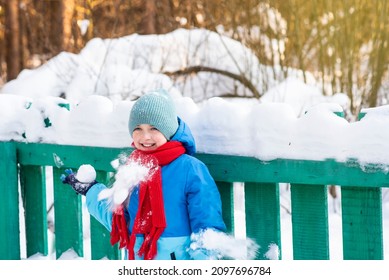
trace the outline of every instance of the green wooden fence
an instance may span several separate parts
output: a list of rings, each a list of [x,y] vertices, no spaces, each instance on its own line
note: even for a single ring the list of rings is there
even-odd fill
[[[204,154],[196,154],[198,158],[205,162],[218,185],[222,198],[224,219],[230,232],[234,229],[234,207],[233,182],[244,182],[246,227],[246,235],[255,240],[261,247],[257,259],[266,259],[265,254],[269,245],[274,243],[280,250],[280,260],[282,255],[280,216],[280,183],[290,183],[291,187],[293,258],[297,260],[326,260],[330,258],[329,243],[328,201],[327,197],[329,185],[339,185],[341,190],[343,254],[343,259],[370,260],[384,258],[382,203],[381,191],[383,187],[389,187],[389,179],[383,167],[374,164],[361,167],[356,161],[338,162],[332,160],[318,161],[279,159],[264,162],[252,157]],[[19,221],[19,200],[22,200],[25,226],[26,258],[38,253],[48,255],[46,185],[47,181],[45,171],[47,166],[53,167],[53,174],[55,226],[55,247],[57,259],[68,249],[74,250],[80,257],[84,256],[82,206],[81,197],[75,194],[71,188],[63,184],[59,179],[65,168],[77,169],[81,164],[92,164],[98,172],[98,181],[107,183],[114,170],[110,163],[125,149],[46,144],[9,142],[0,142],[0,259],[21,259],[21,237]],[[119,249],[109,244],[109,233],[91,216],[91,259],[117,259],[122,257]]]

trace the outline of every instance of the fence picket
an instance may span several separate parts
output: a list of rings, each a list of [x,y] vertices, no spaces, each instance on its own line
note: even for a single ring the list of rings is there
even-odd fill
[[[381,188],[375,187],[365,187],[359,188],[342,186],[342,218],[343,240],[343,258],[347,260],[363,260],[367,259],[374,260],[378,260],[383,259],[383,238],[382,201]]]
[[[279,184],[273,183],[245,183],[245,202],[246,224],[246,233],[247,237],[254,239],[260,247],[257,255],[257,259],[269,259],[266,255],[270,245],[276,245],[279,249],[279,258],[282,258],[281,251],[281,238],[280,213]]]
[[[44,256],[48,256],[48,236],[47,231],[48,227],[46,197],[46,179],[44,167],[38,166],[34,166],[20,165],[20,180],[23,204],[25,211],[25,223],[27,252],[26,253],[28,258],[36,254],[40,254]]]
[[[82,207],[81,196],[75,193],[75,191],[67,185],[64,185],[60,180],[60,175],[64,173],[64,169],[60,168],[53,168],[54,196],[55,237],[56,251],[56,255],[57,259],[61,257],[62,254],[69,250],[75,251],[79,257],[84,257],[83,246],[83,237],[82,214]]]
[[[20,258],[20,244],[19,240],[20,236],[19,229],[19,220],[18,183],[17,166],[16,145],[12,142],[0,142],[0,195],[1,199],[0,208],[0,260],[14,260]]]
[[[293,250],[293,258],[299,260],[329,260],[329,240],[328,217],[327,186],[317,185],[293,184],[291,185],[292,213]]]

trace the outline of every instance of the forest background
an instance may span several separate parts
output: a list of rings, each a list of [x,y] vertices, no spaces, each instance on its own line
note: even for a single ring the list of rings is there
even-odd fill
[[[347,1],[331,0],[198,0],[44,0],[0,0],[0,88],[6,82],[16,78],[23,69],[36,68],[63,51],[77,53],[84,48],[86,43],[93,38],[116,38],[131,34],[165,34],[179,28],[204,28],[226,35],[241,42],[255,53],[262,64],[274,67],[273,79],[281,82],[287,78],[292,68],[301,70],[303,80],[308,83],[312,76],[324,95],[332,95],[336,93],[346,93],[350,100],[350,113],[355,117],[362,108],[388,104],[389,82],[388,70],[389,54],[389,0],[351,0]],[[174,77],[197,74],[202,71],[215,72],[240,81],[250,90],[250,78],[243,73],[237,75],[211,67],[204,67],[200,65],[164,74]],[[266,82],[268,78],[265,74],[261,93],[253,88],[246,97],[259,98],[268,90]],[[235,96],[236,92],[227,92],[226,96]]]

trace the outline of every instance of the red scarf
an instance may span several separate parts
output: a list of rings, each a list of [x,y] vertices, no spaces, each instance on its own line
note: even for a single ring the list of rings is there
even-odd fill
[[[129,160],[135,160],[148,167],[151,167],[148,180],[140,183],[139,194],[139,204],[132,231],[129,237],[128,230],[124,214],[123,204],[115,210],[113,214],[111,237],[111,244],[113,245],[119,241],[119,248],[127,247],[129,254],[129,259],[135,259],[134,252],[134,247],[136,234],[144,234],[144,240],[137,254],[147,260],[153,259],[157,253],[157,242],[166,226],[162,189],[161,167],[170,163],[181,155],[185,153],[185,149],[181,143],[177,141],[169,141],[155,150],[149,152],[137,150],[131,153]]]

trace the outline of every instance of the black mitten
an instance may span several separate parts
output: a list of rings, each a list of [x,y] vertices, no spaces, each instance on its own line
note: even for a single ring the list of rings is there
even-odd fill
[[[94,180],[91,182],[81,182],[76,178],[76,174],[74,173],[73,173],[72,169],[66,169],[65,172],[67,174],[62,174],[60,177],[61,181],[65,184],[69,184],[78,194],[85,195],[91,187],[97,183],[98,182]]]

